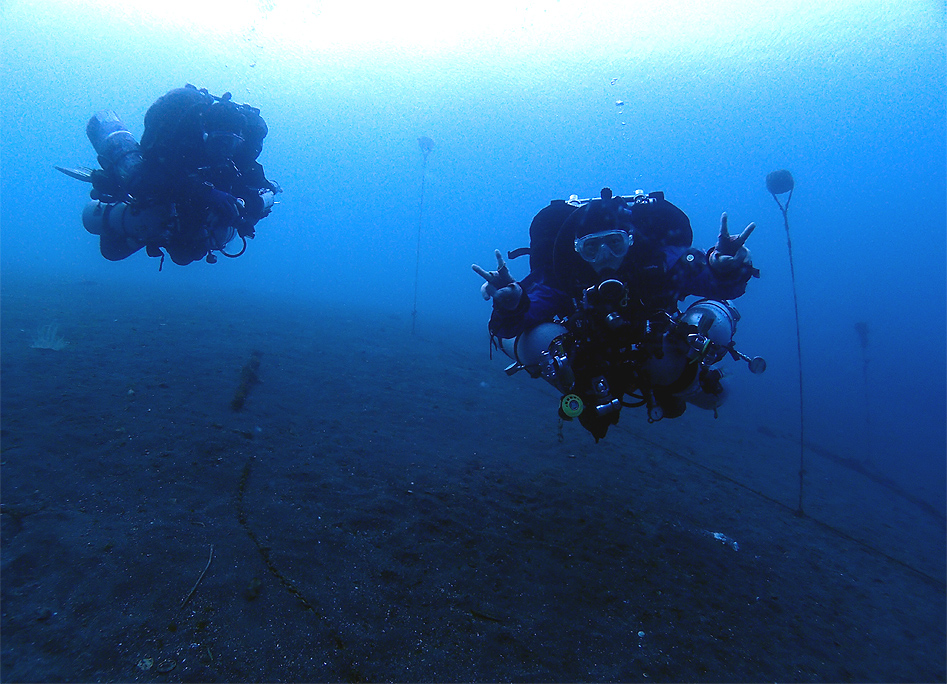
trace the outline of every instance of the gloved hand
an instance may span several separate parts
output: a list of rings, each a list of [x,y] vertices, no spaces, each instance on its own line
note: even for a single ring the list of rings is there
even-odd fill
[[[113,176],[100,168],[92,171],[89,178],[93,188],[89,196],[95,200],[99,200],[107,203],[116,202],[123,198],[125,194],[120,186]]]
[[[222,227],[233,226],[238,222],[244,205],[240,199],[215,188],[210,187],[207,197],[207,204],[209,216],[211,224],[217,227]]]
[[[736,270],[744,265],[752,266],[750,251],[743,245],[755,229],[755,223],[751,223],[737,236],[730,236],[727,225],[728,221],[727,213],[723,213],[721,219],[721,226],[717,243],[709,256],[708,263],[713,270],[720,273],[728,273]]]
[[[512,277],[499,249],[494,251],[498,264],[496,271],[487,271],[474,263],[471,268],[486,281],[481,287],[482,296],[486,300],[493,299],[494,305],[502,309],[512,310],[517,307],[522,296],[522,288]]]
[[[239,236],[252,239],[255,237],[255,226],[248,221],[242,219],[236,227]]]

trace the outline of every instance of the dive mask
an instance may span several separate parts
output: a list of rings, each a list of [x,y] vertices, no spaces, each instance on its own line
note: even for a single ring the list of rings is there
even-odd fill
[[[239,134],[225,131],[212,131],[204,134],[205,151],[211,159],[217,161],[223,161],[232,159],[240,145],[245,141]]]
[[[610,258],[623,258],[627,253],[632,242],[632,235],[622,230],[610,230],[590,234],[576,239],[574,244],[576,252],[582,259],[591,264],[595,264]]]

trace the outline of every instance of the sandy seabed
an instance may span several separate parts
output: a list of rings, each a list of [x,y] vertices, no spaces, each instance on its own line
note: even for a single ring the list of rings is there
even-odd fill
[[[558,426],[552,389],[523,375],[504,377],[502,360],[458,351],[441,340],[410,334],[410,319],[239,294],[115,291],[101,282],[37,282],[5,276],[2,291],[2,541],[0,677],[4,681],[945,681],[945,522],[891,490],[813,454],[805,518],[794,515],[798,445],[772,429],[691,410],[680,419],[650,425],[632,409],[598,446],[575,422]],[[30,347],[39,328],[54,322],[69,345],[58,351]],[[241,410],[232,403],[245,388]]]

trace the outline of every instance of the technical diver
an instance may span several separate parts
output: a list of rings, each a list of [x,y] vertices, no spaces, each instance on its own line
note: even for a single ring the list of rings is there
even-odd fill
[[[281,188],[267,179],[258,160],[268,129],[257,108],[233,102],[230,92],[218,98],[190,84],[164,94],[147,111],[140,145],[113,111],[101,111],[89,120],[86,132],[98,155],[100,170],[56,168],[72,177],[92,183],[91,202],[83,212],[83,224],[90,233],[99,236],[102,256],[113,261],[124,259],[144,247],[150,256],[163,258],[165,250],[175,264],[185,265],[202,258],[213,264],[217,259],[216,252],[235,258],[245,251],[247,238],[254,238],[256,222],[268,215]],[[239,236],[243,248],[233,252],[224,251],[229,243]]]
[[[513,278],[500,251],[496,250],[497,268],[491,272],[475,264],[471,268],[486,281],[481,288],[484,299],[494,301],[489,326],[492,342],[514,359],[508,374],[524,368],[535,377],[543,377],[563,393],[558,414],[569,421],[576,416],[597,442],[617,420],[622,406],[647,406],[650,421],[681,416],[688,402],[715,411],[726,397],[720,369],[714,366],[727,354],[747,361],[755,374],[766,367],[762,358],[750,359],[734,349],[732,340],[739,314],[729,301],[743,295],[750,277],[759,277],[745,243],[755,228],[752,222],[738,236],[729,234],[727,216],[724,212],[716,244],[705,252],[692,247],[693,234],[688,216],[658,192],[621,197],[604,187],[598,200],[556,200],[537,214],[530,227],[530,247],[508,253],[509,258],[530,254],[530,274],[519,283]],[[677,304],[690,295],[704,298],[680,312]]]

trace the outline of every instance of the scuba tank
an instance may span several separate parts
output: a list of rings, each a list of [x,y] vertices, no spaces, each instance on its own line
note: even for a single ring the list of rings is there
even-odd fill
[[[693,303],[682,312],[664,313],[660,320],[650,321],[648,327],[660,328],[652,342],[640,341],[622,362],[635,365],[640,386],[611,388],[605,376],[610,373],[606,367],[604,375],[577,379],[573,356],[577,331],[573,329],[577,317],[570,317],[559,323],[547,322],[530,329],[513,339],[499,339],[499,347],[515,362],[506,369],[508,376],[525,369],[533,377],[541,377],[563,393],[562,412],[570,418],[590,408],[600,415],[615,413],[624,405],[648,405],[649,420],[658,420],[666,414],[661,404],[684,401],[707,410],[714,410],[724,402],[727,392],[720,380],[722,373],[713,366],[723,360],[728,353],[735,359],[745,360],[753,374],[764,372],[766,364],[761,357],[750,358],[735,350],[733,340],[740,314],[728,301],[702,299]],[[603,326],[615,328],[623,323],[615,313],[603,317]],[[622,395],[641,392],[638,404],[624,404]],[[590,337],[587,330],[582,337]],[[583,301],[588,302],[588,291]]]
[[[697,363],[709,366],[722,360],[733,339],[740,316],[738,311],[726,301],[703,299],[694,303],[673,319],[671,327],[664,333],[660,353],[655,354],[644,364],[652,385],[666,387],[675,385],[686,371],[689,365]]]
[[[140,209],[125,203],[107,203],[93,200],[87,204],[82,214],[83,227],[92,235],[115,235],[144,242],[168,230],[173,219],[170,210],[162,205],[153,205]]]
[[[559,323],[547,322],[538,325],[524,332],[515,338],[500,338],[499,343],[501,350],[515,362],[511,368],[516,369],[511,372],[507,368],[508,374],[524,368],[534,377],[538,378],[547,362],[550,347],[554,340],[560,336],[568,333],[567,329]]]
[[[115,112],[110,110],[102,110],[89,119],[86,129],[87,135],[97,153],[100,166],[117,181],[123,192],[134,196],[142,165],[142,153],[138,142],[126,127]]]

